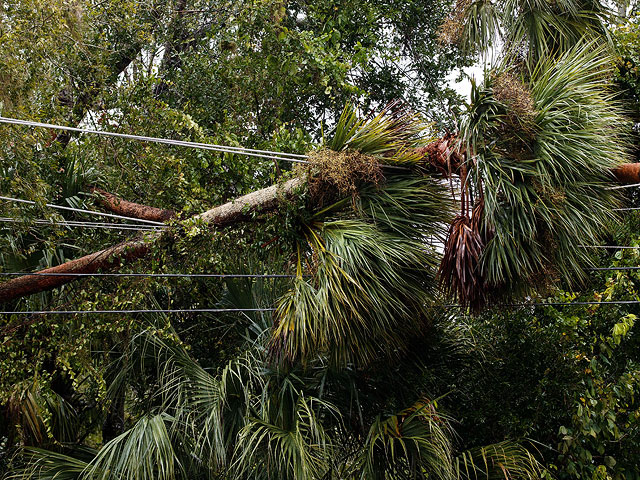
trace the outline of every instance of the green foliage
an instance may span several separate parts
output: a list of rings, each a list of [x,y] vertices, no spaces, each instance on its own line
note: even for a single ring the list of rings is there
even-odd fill
[[[559,2],[507,0],[498,1],[482,0],[457,2],[454,13],[445,25],[445,38],[460,44],[463,49],[470,51],[489,52],[491,48],[500,48],[504,51],[524,57],[528,62],[538,62],[547,56],[561,54],[570,50],[576,45],[585,40],[590,41],[597,39],[608,40],[608,28],[607,23],[608,9],[602,2],[589,0],[567,0]]]
[[[626,113],[630,116],[629,129],[632,136],[633,154],[637,157],[638,146],[639,142],[635,126],[640,120],[640,27],[639,22],[640,18],[637,14],[632,16],[623,24],[614,29],[613,38],[616,48],[614,62],[615,66],[613,74],[614,85],[621,103],[625,106]]]
[[[453,433],[446,417],[438,414],[433,404],[428,401],[420,401],[410,408],[384,419],[377,417],[370,428],[363,451],[356,462],[359,477],[368,479],[401,478],[415,478],[427,471],[432,478],[443,479],[454,478],[451,439]]]
[[[509,284],[511,291],[536,284],[535,276],[547,277],[555,274],[568,281],[579,282],[584,276],[582,268],[590,263],[587,251],[575,248],[576,239],[585,244],[598,245],[614,213],[612,209],[617,205],[615,192],[605,188],[610,176],[609,170],[625,160],[624,123],[620,107],[613,101],[605,75],[609,66],[609,58],[589,44],[575,48],[557,59],[548,59],[519,73],[503,69],[492,73],[484,87],[474,89],[471,107],[461,127],[462,142],[469,155],[469,167],[476,202],[481,201],[484,206],[481,230],[485,245],[477,275],[483,277],[491,292]]]
[[[272,348],[277,355],[288,360],[306,363],[319,355],[326,355],[334,365],[365,364],[378,356],[402,350],[407,337],[425,327],[426,307],[434,295],[434,269],[437,264],[436,251],[425,244],[424,237],[442,238],[442,226],[448,219],[450,201],[446,191],[429,178],[419,179],[394,174],[384,185],[364,187],[355,202],[354,209],[349,209],[345,198],[323,208],[301,227],[301,238],[297,246],[297,278],[292,288],[278,302]],[[352,107],[347,106],[341,116],[331,139],[327,142],[329,161],[333,152],[353,150],[389,165],[415,163],[418,157],[414,150],[422,141],[420,135],[425,129],[415,115],[386,111],[367,120],[359,120]],[[305,271],[313,277],[308,280],[301,276]]]
[[[25,462],[28,466],[20,472],[8,477],[18,479],[59,480],[76,480],[80,479],[88,466],[86,462],[64,454],[36,448],[29,448],[25,450]]]
[[[467,325],[473,339],[472,348],[465,349],[471,357],[465,362],[448,362],[449,367],[440,372],[442,385],[434,391],[448,391],[453,383],[457,389],[441,401],[462,424],[458,431],[463,439],[482,445],[497,437],[534,439],[552,475],[560,479],[638,478],[639,472],[635,453],[639,447],[638,427],[640,408],[638,401],[638,340],[636,316],[640,313],[636,304],[584,306],[502,308],[493,313],[456,320]],[[634,301],[638,299],[638,274],[632,270],[595,273],[588,286],[579,292],[558,291],[546,298],[535,297],[535,301],[578,302],[583,301]],[[599,267],[635,266],[639,257],[638,249],[605,251],[597,257]],[[635,232],[623,235],[624,227],[608,242],[638,247],[636,213],[624,224]],[[474,408],[456,407],[462,404],[474,405]]]
[[[410,169],[380,168],[384,178],[372,185],[357,177],[352,195],[334,195],[320,207],[306,188],[279,210],[224,229],[176,220],[143,261],[121,267],[121,272],[298,273],[295,279],[240,280],[129,278],[91,278],[7,305],[6,309],[245,308],[279,307],[274,315],[264,312],[212,315],[7,316],[0,320],[0,466],[15,478],[134,478],[350,478],[531,479],[549,475],[537,461],[540,457],[558,478],[634,478],[637,419],[636,311],[625,309],[524,310],[470,319],[438,307],[434,275],[452,204],[446,185],[414,167],[429,133],[420,117],[392,107],[365,120],[343,104],[359,103],[364,113],[398,98],[443,126],[443,112],[460,100],[443,85],[450,70],[470,60],[451,46],[438,47],[435,33],[451,6],[443,1],[204,2],[199,0],[162,2],[15,1],[0,5],[0,98],[2,115],[179,139],[307,154],[334,126],[326,155],[355,155],[371,162]],[[496,229],[486,252],[486,275],[498,288],[516,281],[523,285],[553,263],[566,276],[589,260],[571,241],[596,242],[605,230],[614,195],[604,192],[605,171],[622,158],[619,114],[605,90],[606,63],[590,46],[535,64],[547,52],[568,50],[582,34],[601,32],[602,13],[598,5],[477,3],[468,4],[469,37],[489,38],[501,24],[509,47],[527,43],[514,71],[533,100],[531,112],[492,77],[477,95],[464,132],[466,143],[480,159],[470,172],[474,195],[483,189],[487,230]],[[1,214],[21,221],[1,230],[0,266],[15,271],[55,265],[127,238],[118,231],[84,231],[34,224],[36,218],[60,219],[44,202],[98,209],[89,191],[95,184],[133,201],[177,210],[183,218],[298,173],[285,163],[90,136],[66,137],[39,129],[0,127],[0,192],[36,201],[36,206],[0,204]],[[634,273],[609,279],[601,298],[637,298]],[[613,262],[637,264],[635,256]]]
[[[123,478],[139,480],[154,478],[161,479],[172,479],[181,477],[181,466],[175,451],[167,424],[174,420],[165,414],[159,414],[152,416],[144,416],[137,421],[134,427],[107,443],[103,447],[87,467],[83,474],[90,478],[104,480],[116,478]]]

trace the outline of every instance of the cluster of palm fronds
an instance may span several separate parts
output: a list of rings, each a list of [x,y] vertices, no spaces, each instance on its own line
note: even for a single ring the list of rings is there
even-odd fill
[[[497,72],[487,78],[483,86],[474,88],[471,108],[461,126],[461,147],[466,151],[469,176],[462,188],[474,203],[483,202],[482,217],[463,221],[450,238],[442,269],[443,282],[451,285],[463,302],[472,303],[496,292],[514,292],[558,277],[575,282],[584,277],[583,269],[590,261],[587,251],[576,247],[579,243],[597,245],[614,215],[616,196],[607,186],[611,178],[611,169],[626,159],[622,130],[624,123],[620,108],[607,90],[607,73],[611,63],[602,50],[588,44],[574,48],[558,58],[551,58],[517,70]],[[500,75],[519,75],[519,84],[526,87],[525,97],[518,105],[512,96],[496,95],[495,84]],[[527,117],[515,114],[524,124],[513,123],[514,111],[531,101],[532,110]],[[478,259],[477,251],[480,246],[483,252]]]
[[[532,61],[537,61],[555,53],[566,51],[585,39],[607,38],[607,7],[598,0],[565,0],[554,2],[543,0],[536,0],[524,2],[520,0],[458,0],[450,16],[442,27],[441,40],[448,43],[455,43],[465,50],[486,52],[499,45],[513,55]]]
[[[272,351],[290,361],[306,361],[326,354],[333,363],[344,365],[353,362],[364,364],[380,355],[394,354],[401,350],[406,336],[424,328],[426,307],[433,300],[435,271],[438,263],[437,252],[426,242],[443,240],[445,225],[450,221],[451,205],[446,189],[430,178],[412,176],[401,170],[376,185],[361,187],[355,202],[350,197],[338,199],[315,214],[309,223],[302,225],[296,260],[299,276],[292,288],[278,303]],[[421,158],[415,150],[423,144],[422,134],[424,127],[416,115],[388,110],[368,121],[360,120],[349,106],[341,116],[334,138],[327,143],[328,154],[340,155],[344,150],[355,151],[385,165],[410,165]],[[302,272],[312,273],[311,279],[303,277]]]
[[[526,449],[515,443],[507,442],[462,452],[456,451],[451,419],[437,410],[435,402],[423,399],[396,414],[382,414],[372,419],[368,431],[361,433],[347,428],[347,411],[322,398],[325,383],[318,380],[318,373],[326,374],[326,368],[319,366],[306,370],[271,369],[266,350],[260,341],[247,346],[247,351],[231,361],[216,377],[198,365],[181,346],[148,333],[133,339],[131,353],[140,356],[143,364],[158,371],[158,389],[151,401],[155,407],[119,436],[108,442],[99,451],[67,444],[52,449],[26,448],[24,454],[27,466],[12,477],[16,479],[160,479],[165,480],[203,478],[266,479],[306,479],[339,478],[347,479],[434,478],[445,480],[492,478],[537,479],[542,471],[540,465]]]

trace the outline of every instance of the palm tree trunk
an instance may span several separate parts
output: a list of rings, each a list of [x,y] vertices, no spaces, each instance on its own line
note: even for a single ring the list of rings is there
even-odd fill
[[[101,271],[114,269],[125,263],[144,257],[148,252],[152,243],[162,235],[158,232],[151,232],[140,238],[111,247],[36,273],[40,274],[44,273],[57,275],[26,275],[0,284],[0,303],[8,302],[24,296],[56,288],[82,277],[76,276],[65,276],[64,273],[83,274],[89,274]],[[206,223],[222,227],[232,225],[247,218],[251,213],[258,212],[262,213],[275,209],[281,202],[291,198],[294,194],[304,183],[306,179],[298,177],[290,180],[281,185],[274,185],[251,193],[214,208],[194,217]]]
[[[98,194],[97,199],[98,203],[110,212],[125,216],[153,221],[162,222],[169,220],[175,216],[174,210],[168,210],[149,206],[127,201],[122,199],[118,196],[98,188],[93,188],[92,191]]]
[[[619,183],[626,184],[633,184],[640,183],[640,163],[625,163],[616,168],[612,171],[616,179]]]

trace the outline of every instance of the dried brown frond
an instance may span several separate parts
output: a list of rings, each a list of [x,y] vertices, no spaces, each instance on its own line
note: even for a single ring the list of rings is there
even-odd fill
[[[477,203],[473,210],[472,216],[461,215],[456,218],[450,226],[442,260],[438,273],[440,286],[445,293],[456,299],[464,306],[470,306],[474,311],[478,311],[487,301],[487,286],[480,267],[480,259],[486,242],[481,229],[481,220],[484,208],[484,202],[482,198]]]
[[[442,45],[451,45],[458,44],[462,37],[464,30],[464,21],[467,10],[471,3],[471,0],[457,0],[457,1],[455,6],[437,32],[437,41]]]
[[[309,179],[309,192],[316,205],[323,205],[336,198],[336,193],[342,197],[351,195],[354,200],[358,195],[358,187],[366,182],[378,186],[384,179],[381,167],[377,158],[354,151],[347,150],[338,152],[325,148],[309,153],[309,164],[313,173]]]
[[[464,153],[460,151],[456,135],[451,133],[446,133],[444,136],[429,144],[416,150],[419,153],[424,156],[427,164],[433,166],[439,173],[448,178],[453,174],[457,174],[464,161]]]

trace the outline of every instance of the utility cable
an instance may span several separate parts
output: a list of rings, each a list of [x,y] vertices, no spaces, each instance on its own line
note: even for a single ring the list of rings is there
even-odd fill
[[[67,220],[61,221],[42,219],[31,220],[32,222],[38,225],[60,226],[67,227],[101,228],[106,229],[137,231],[154,231],[163,230],[167,227],[153,226],[149,225],[149,226],[130,224],[104,223],[98,222],[91,222],[71,221]],[[7,223],[16,223],[27,224],[31,221],[5,217],[0,217],[0,222]]]
[[[165,227],[164,223],[143,219],[112,214],[90,210],[82,209],[51,204],[47,203],[45,206],[56,209],[78,212],[113,218],[128,220],[136,222],[140,222]],[[36,202],[10,197],[0,196],[0,199],[3,200],[32,205],[36,205]]]
[[[597,267],[589,268],[586,270],[595,271],[614,271],[635,270],[640,270],[640,266],[631,266],[629,267]]]
[[[549,306],[576,306],[599,305],[639,305],[640,301],[632,300],[621,300],[619,301],[590,301],[568,302],[547,302],[525,303],[499,304],[495,305],[495,307],[526,307]],[[467,308],[466,306],[459,304],[448,304],[443,307],[460,308]]]
[[[635,183],[637,184],[632,184],[622,185],[610,187],[606,187],[605,190],[615,190],[629,188],[636,187],[640,186],[640,183]]]
[[[209,150],[225,153],[237,154],[270,159],[282,160],[297,163],[308,163],[307,159],[307,155],[294,154],[229,146],[176,140],[163,138],[135,135],[65,126],[31,121],[0,117],[0,123],[38,127],[70,131],[81,133],[88,133],[134,140],[194,148]]]
[[[640,304],[640,301],[632,300],[621,300],[619,301],[590,301],[568,302],[548,302],[509,304],[501,305],[504,306],[516,307],[523,306],[570,306],[575,305],[579,306],[594,305],[635,305]]]
[[[640,247],[630,246],[608,245],[579,245],[579,247],[584,248],[592,248],[611,249],[640,249]]]
[[[230,146],[177,140],[155,137],[128,134],[73,127],[9,118],[0,116],[0,123],[55,129],[70,131],[81,133],[88,133],[134,140],[178,146],[208,150],[219,152],[243,155],[261,158],[308,164],[309,155],[297,154]],[[396,165],[380,164],[377,166],[388,168],[402,170],[408,170],[407,166]]]
[[[211,313],[234,312],[260,312],[275,311],[275,308],[221,308],[217,309],[152,309],[130,310],[76,310],[58,311],[54,310],[50,311],[0,311],[1,315],[35,315],[58,314],[122,314],[145,313]],[[639,305],[640,301],[628,300],[630,301],[595,301],[573,302],[550,302],[528,303],[501,304],[502,307],[568,306],[609,305]],[[464,306],[457,304],[450,304],[443,307],[464,308]]]
[[[193,274],[171,273],[159,273],[155,274],[147,273],[81,273],[75,272],[71,273],[35,272],[0,272],[0,276],[46,276],[65,277],[69,276],[82,277],[139,277],[162,278],[186,278],[190,277],[199,278],[296,278],[298,275],[280,274],[219,274],[203,273]]]
[[[151,309],[129,310],[79,310],[27,311],[0,311],[0,315],[37,315],[60,314],[123,314],[146,313],[212,313],[235,312],[264,312],[275,311],[275,308],[216,308],[212,309]]]

